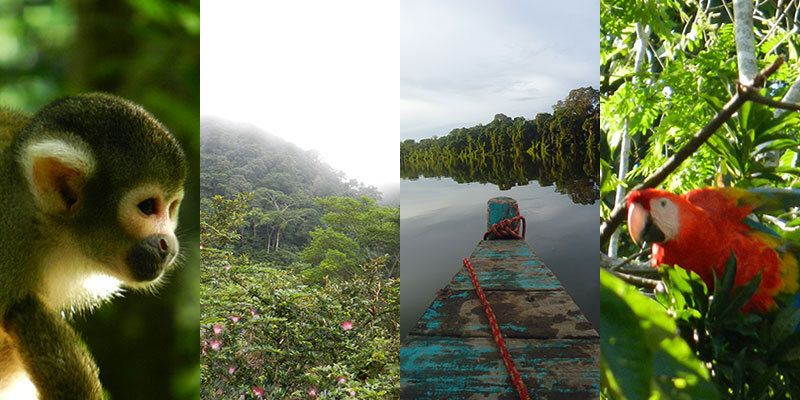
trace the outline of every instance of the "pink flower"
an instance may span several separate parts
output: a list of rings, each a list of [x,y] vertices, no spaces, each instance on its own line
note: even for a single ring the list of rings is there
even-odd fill
[[[237,323],[240,319],[240,317],[235,315],[231,315],[229,318],[233,323]]]
[[[230,264],[226,264],[225,263],[224,268],[226,271],[231,269],[232,266]]]
[[[236,372],[237,368],[233,366],[229,366],[228,371],[229,374],[232,375]]]
[[[261,387],[255,386],[254,385],[251,389],[253,393],[253,395],[260,398],[263,397],[264,393],[265,393],[265,389]]]
[[[252,308],[248,311],[250,311],[251,316],[256,317],[260,316],[255,308]]]
[[[352,397],[356,396],[356,394],[355,390],[350,390],[349,394],[351,395],[349,396],[354,396]]]
[[[213,331],[215,335],[219,335],[222,331],[223,330],[223,326],[220,324],[214,324],[213,327]]]
[[[348,331],[352,329],[353,328],[353,324],[352,321],[345,321],[341,323],[340,322],[340,326],[344,331]]]
[[[317,388],[312,386],[312,387],[309,388],[307,392],[310,398],[315,398],[318,396],[318,392]]]
[[[336,382],[339,384],[343,384],[347,381],[345,377],[341,376],[340,376],[336,378]]]
[[[219,351],[221,347],[222,342],[220,340],[216,338],[212,338],[209,342],[210,347],[214,350],[217,351]]]

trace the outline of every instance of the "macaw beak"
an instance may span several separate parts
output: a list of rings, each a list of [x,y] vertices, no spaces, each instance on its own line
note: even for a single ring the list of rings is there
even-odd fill
[[[639,246],[644,242],[655,243],[661,242],[665,240],[665,235],[652,220],[649,212],[640,203],[631,203],[628,209],[628,230],[632,240]]]

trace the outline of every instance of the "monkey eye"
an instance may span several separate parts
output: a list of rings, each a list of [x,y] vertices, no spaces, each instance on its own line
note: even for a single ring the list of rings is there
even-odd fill
[[[148,216],[156,213],[156,202],[155,198],[149,198],[139,203],[137,206],[141,212]]]
[[[173,201],[169,206],[169,210],[170,218],[174,218],[179,202],[180,201]]]

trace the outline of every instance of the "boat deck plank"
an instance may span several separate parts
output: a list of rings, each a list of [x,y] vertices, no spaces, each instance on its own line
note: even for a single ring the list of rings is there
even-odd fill
[[[479,280],[494,311],[513,358],[534,399],[599,399],[599,341],[597,333],[555,276],[523,240],[491,240],[479,242],[470,258]],[[466,269],[462,267],[447,287],[442,289],[401,345],[401,399],[510,399],[517,398],[490,332],[483,310]]]
[[[401,398],[414,399],[514,399],[518,397],[512,386],[495,344],[491,338],[464,338],[417,336],[412,335],[401,349]],[[528,389],[536,394],[533,398],[553,400],[558,399],[595,399],[599,397],[599,375],[596,368],[599,363],[599,338],[580,340],[571,339],[545,340],[507,339],[507,346]]]

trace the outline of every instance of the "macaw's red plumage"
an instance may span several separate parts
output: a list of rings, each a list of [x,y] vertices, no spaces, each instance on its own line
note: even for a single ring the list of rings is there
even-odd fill
[[[767,311],[775,307],[775,297],[782,293],[796,293],[798,289],[798,267],[796,257],[781,248],[780,239],[753,227],[746,218],[754,211],[768,208],[775,209],[792,204],[800,198],[797,191],[765,190],[750,191],[736,188],[705,188],[691,191],[681,196],[659,189],[648,189],[633,191],[627,197],[629,234],[637,244],[646,241],[652,243],[652,260],[654,267],[663,264],[680,266],[698,274],[709,287],[713,287],[713,275],[721,277],[731,253],[735,254],[737,265],[734,287],[743,286],[761,272],[762,279],[759,287],[748,304],[743,307],[744,313],[752,310]]]

